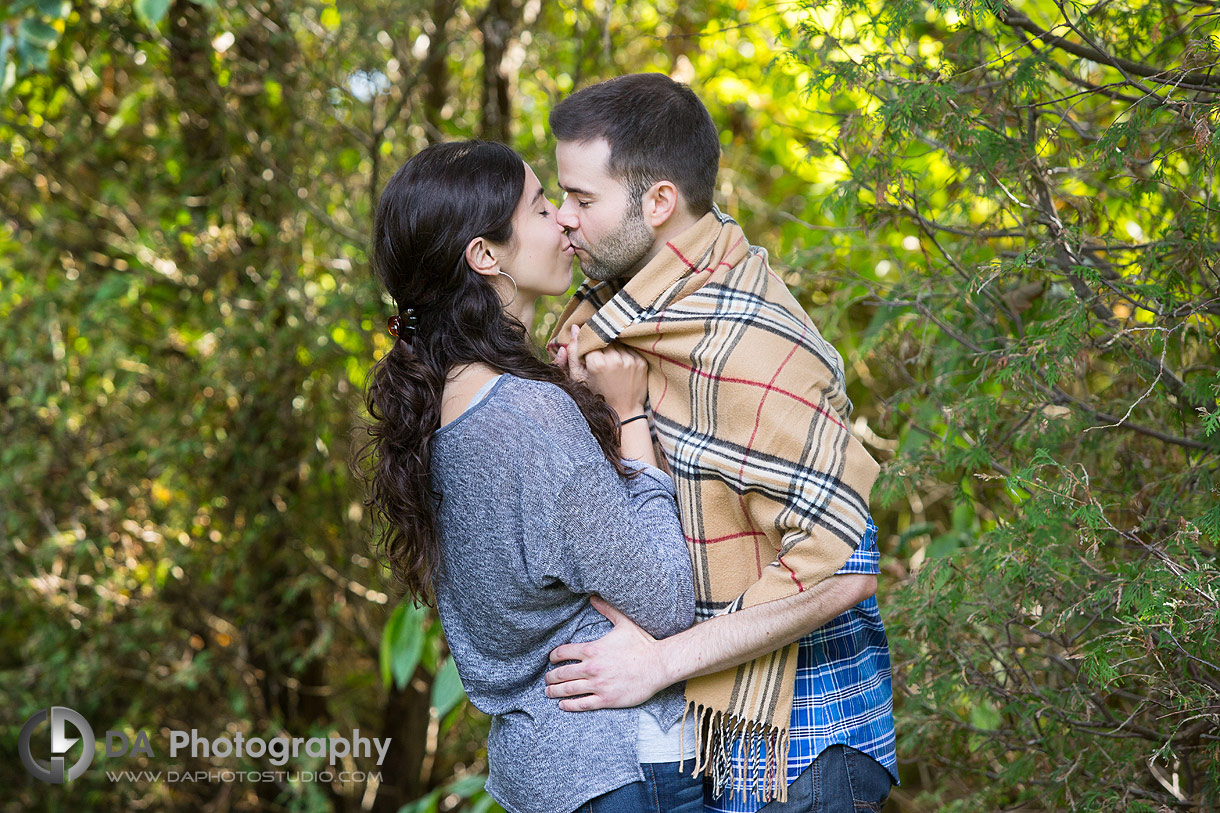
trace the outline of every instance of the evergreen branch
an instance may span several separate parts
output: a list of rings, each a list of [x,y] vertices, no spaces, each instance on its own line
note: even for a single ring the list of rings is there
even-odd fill
[[[1046,385],[1043,373],[1035,372],[1042,381],[1031,382],[1042,394],[1052,398],[1055,404],[1072,403],[1086,412],[1095,420],[1110,424],[1175,445],[1216,454],[1220,449],[1220,442],[1208,443],[1175,435],[1129,421],[1120,421],[1118,417],[1102,411],[1071,395],[1057,385]],[[992,354],[956,331],[932,311],[920,299],[910,300],[890,300],[888,304],[914,308],[956,342],[981,356]]]
[[[1083,431],[1088,432],[1100,429],[1117,428],[1127,421],[1133,410],[1153,393],[1157,384],[1161,379],[1166,370],[1164,364],[1168,346],[1168,337],[1164,338],[1163,345],[1157,375],[1147,389],[1128,409],[1122,418],[1111,424],[1088,427]],[[1116,334],[1112,340],[1116,340],[1120,334]]]
[[[1206,443],[1193,439],[1175,435],[1128,421],[1120,423],[1118,417],[1097,409],[1055,386],[1050,391],[1063,400],[1079,407],[1090,414],[1095,420],[1118,425],[1124,428],[1171,444],[1216,454],[1220,451],[1220,444],[1214,443]]]
[[[1045,62],[1052,70],[1070,83],[1094,92],[1111,99],[1132,103],[1138,101],[1137,97],[1129,96],[1110,89],[1112,87],[1126,85],[1125,81],[1103,85],[1095,85],[1082,78],[1075,75],[1066,67],[1054,60],[1049,59]],[[1018,29],[1016,32],[1034,53],[1044,53],[1034,45],[1035,39],[1030,37],[1027,32]]]
[[[1104,325],[1114,328],[1118,326],[1110,309],[1095,296],[1075,268],[1091,266],[1083,258],[1078,256],[1068,244],[1065,238],[1065,229],[1054,207],[1049,183],[1042,173],[1035,171],[1032,175],[1035,185],[1035,193],[1039,208],[1045,219],[1041,221],[1051,233],[1056,263],[1063,269],[1077,295],[1083,303],[1093,301],[1092,311]],[[1170,392],[1183,401],[1186,408],[1193,409],[1196,405],[1192,400],[1185,397],[1185,385],[1180,376],[1167,368],[1163,362],[1156,365],[1158,376],[1165,374]],[[1152,363],[1139,347],[1125,341],[1124,346],[1142,362],[1151,367]]]
[[[1209,72],[1182,71],[1177,81],[1162,78],[1171,72],[1106,54],[1097,48],[1081,45],[1065,38],[1055,35],[1035,24],[1029,17],[1016,11],[1008,3],[1004,3],[996,15],[999,20],[1007,25],[1024,30],[1050,45],[1074,55],[1116,68],[1125,75],[1130,74],[1187,89],[1210,93],[1220,93],[1220,80],[1213,79]],[[1141,90],[1146,90],[1133,80],[1129,82]]]

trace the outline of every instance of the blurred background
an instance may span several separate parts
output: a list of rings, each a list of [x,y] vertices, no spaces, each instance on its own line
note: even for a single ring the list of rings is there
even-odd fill
[[[884,467],[872,499],[884,561],[879,597],[893,653],[902,781],[886,810],[1208,810],[1220,805],[1220,490],[1220,306],[1216,4],[1207,0],[722,2],[542,0],[19,0],[0,7],[0,810],[486,811],[486,718],[466,702],[433,612],[404,602],[376,557],[362,483],[349,469],[368,368],[392,340],[366,255],[371,212],[381,186],[405,159],[431,141],[479,136],[513,144],[556,192],[547,109],[575,88],[629,71],[661,71],[695,88],[720,128],[723,153],[717,204],[741,222],[846,360],[856,432]],[[333,781],[185,781],[105,775],[107,771],[272,770],[265,758],[169,758],[167,731],[194,728],[204,737],[375,736],[393,739],[385,764],[350,758]],[[95,728],[98,750],[86,774],[60,787],[31,778],[16,747],[23,722],[51,704],[77,709]],[[155,755],[104,756],[104,731],[148,732]],[[563,302],[539,310],[535,334],[545,338]],[[301,757],[287,767],[317,771],[326,760]]]

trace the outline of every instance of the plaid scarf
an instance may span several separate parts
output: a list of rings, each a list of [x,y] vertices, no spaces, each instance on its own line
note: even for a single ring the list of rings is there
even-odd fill
[[[649,362],[649,397],[656,438],[674,475],[682,524],[693,564],[699,619],[795,595],[838,571],[863,537],[869,513],[868,496],[879,467],[847,428],[850,409],[840,354],[824,340],[789,291],[769,267],[765,249],[749,245],[738,223],[714,209],[676,238],[630,280],[585,281],[566,308],[548,347],[554,351],[577,323],[582,354],[618,341],[642,354]],[[786,799],[786,756],[797,659],[796,643],[735,668],[686,681],[687,712],[695,715],[699,751],[695,772],[705,770],[718,796],[732,779],[731,743],[740,738],[747,754],[762,753],[730,787],[748,787],[768,798]]]

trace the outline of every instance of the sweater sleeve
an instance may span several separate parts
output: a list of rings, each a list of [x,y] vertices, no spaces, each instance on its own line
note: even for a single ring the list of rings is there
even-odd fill
[[[694,598],[691,566],[677,512],[672,481],[655,467],[635,465],[641,473],[624,481],[604,459],[576,466],[554,495],[546,528],[546,544],[529,546],[530,571],[537,585],[558,581],[575,593],[598,594],[655,637],[665,637],[686,629],[694,622]]]

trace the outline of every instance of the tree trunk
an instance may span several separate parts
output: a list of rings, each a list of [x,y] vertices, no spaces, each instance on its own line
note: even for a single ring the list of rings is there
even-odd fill
[[[504,70],[504,61],[521,12],[510,0],[490,0],[489,6],[480,23],[483,43],[484,68],[482,78],[482,109],[481,138],[507,143],[511,135],[511,117],[510,78]]]
[[[434,0],[431,15],[433,29],[430,35],[430,45],[423,67],[426,83],[422,101],[426,124],[426,136],[430,144],[439,141],[443,133],[443,120],[441,112],[447,102],[449,93],[449,76],[447,57],[450,40],[448,30],[448,24],[455,14],[457,6],[456,0]]]
[[[392,738],[384,763],[380,766],[382,780],[373,809],[374,813],[394,813],[407,803],[419,798],[426,790],[426,779],[421,774],[426,753],[430,703],[429,693],[416,689],[410,680],[402,691],[391,685],[383,714],[384,726],[379,736]]]

